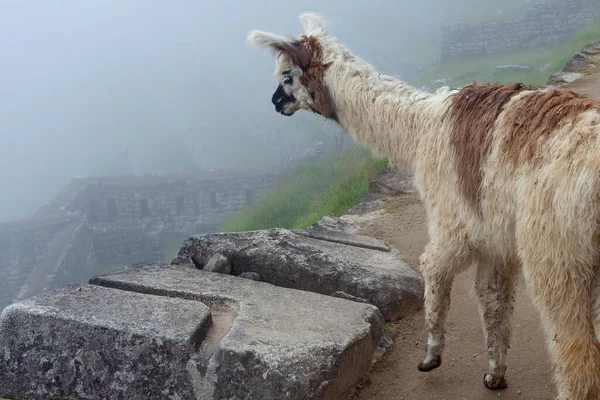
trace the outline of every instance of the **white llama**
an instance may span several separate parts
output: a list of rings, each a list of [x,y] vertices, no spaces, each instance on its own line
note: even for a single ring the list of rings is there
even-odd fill
[[[559,400],[600,399],[600,343],[596,335],[600,332],[600,103],[569,92],[551,89],[537,90],[521,85],[472,84],[457,92],[443,88],[435,94],[421,92],[391,76],[376,72],[369,64],[356,57],[328,33],[324,21],[313,13],[299,16],[305,32],[298,40],[259,31],[251,32],[247,41],[270,49],[277,57],[276,76],[280,83],[272,98],[276,111],[289,116],[301,109],[311,110],[339,123],[347,132],[396,164],[411,168],[427,212],[429,240],[419,266],[425,281],[425,320],[429,332],[427,356],[419,365],[421,372],[440,367],[444,343],[444,327],[454,275],[472,266],[477,269],[475,286],[489,357],[489,370],[483,378],[488,389],[504,388],[514,284],[518,274],[522,271],[530,294],[541,315],[554,368]]]

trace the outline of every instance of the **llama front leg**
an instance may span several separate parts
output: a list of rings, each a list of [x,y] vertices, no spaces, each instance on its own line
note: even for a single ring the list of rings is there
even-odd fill
[[[423,372],[431,371],[441,365],[441,358],[444,348],[445,323],[450,303],[450,297],[453,279],[457,271],[457,266],[460,261],[446,253],[427,251],[420,258],[421,264],[421,272],[423,276],[425,284],[424,292],[425,304],[425,321],[428,332],[427,349],[427,354],[425,359],[418,365],[418,369]],[[434,247],[428,245],[428,249]]]
[[[484,383],[487,388],[493,390],[506,388],[505,373],[507,368],[506,357],[510,342],[511,330],[510,320],[512,315],[514,298],[515,269],[508,265],[493,263],[492,261],[478,264],[475,285],[475,290],[479,308],[489,360],[489,371],[484,376]]]

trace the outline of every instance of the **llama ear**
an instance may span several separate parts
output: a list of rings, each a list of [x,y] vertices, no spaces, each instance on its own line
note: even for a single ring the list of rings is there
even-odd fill
[[[310,12],[300,13],[299,18],[304,30],[307,35],[318,33],[327,34],[328,22],[321,16],[315,13]]]
[[[264,48],[273,50],[282,51],[287,48],[292,48],[293,40],[274,34],[258,30],[252,30],[248,35],[246,40],[248,44],[252,46],[257,45]]]
[[[270,50],[275,56],[279,56],[283,54],[289,56],[292,62],[304,70],[310,65],[310,54],[308,54],[306,50],[297,40],[285,38],[285,37],[257,30],[252,30],[247,37],[247,43],[250,45],[257,45]]]

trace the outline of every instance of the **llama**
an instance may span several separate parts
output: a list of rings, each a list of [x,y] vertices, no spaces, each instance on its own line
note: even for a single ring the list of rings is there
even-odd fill
[[[275,76],[280,82],[271,100],[277,112],[289,116],[302,109],[312,111],[337,122],[344,130],[378,154],[387,156],[391,163],[411,169],[427,214],[429,241],[420,259],[420,270],[425,282],[425,320],[428,331],[427,354],[418,367],[420,371],[430,371],[440,366],[444,343],[444,329],[453,278],[468,268],[476,268],[475,288],[489,359],[489,371],[484,374],[484,385],[491,390],[505,388],[506,357],[511,335],[510,321],[515,281],[522,273],[529,294],[541,316],[554,371],[559,399],[600,399],[600,108],[600,103],[569,91],[537,89],[521,84],[502,85],[489,83],[475,83],[458,90],[443,88],[433,94],[422,92],[391,76],[376,72],[372,66],[354,55],[329,34],[326,22],[314,13],[300,14],[304,34],[296,39],[255,30],[248,35],[248,43],[270,49],[277,58]]]

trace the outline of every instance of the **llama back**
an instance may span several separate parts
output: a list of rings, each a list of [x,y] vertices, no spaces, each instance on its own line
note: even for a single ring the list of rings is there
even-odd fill
[[[524,85],[473,84],[450,96],[441,128],[443,135],[433,132],[421,141],[415,174],[416,180],[432,218],[442,221],[449,215],[448,223],[464,222],[462,228],[469,233],[464,246],[481,246],[481,250],[507,261],[519,259],[515,240],[517,221],[524,218],[523,207],[527,203],[530,210],[537,210],[529,220],[521,221],[521,225],[544,223],[544,215],[555,223],[557,240],[573,238],[571,231],[585,237],[590,255],[598,252],[594,241],[600,216],[600,117],[600,102],[573,93],[554,89],[536,90]],[[447,235],[453,237],[458,227],[446,226]]]

